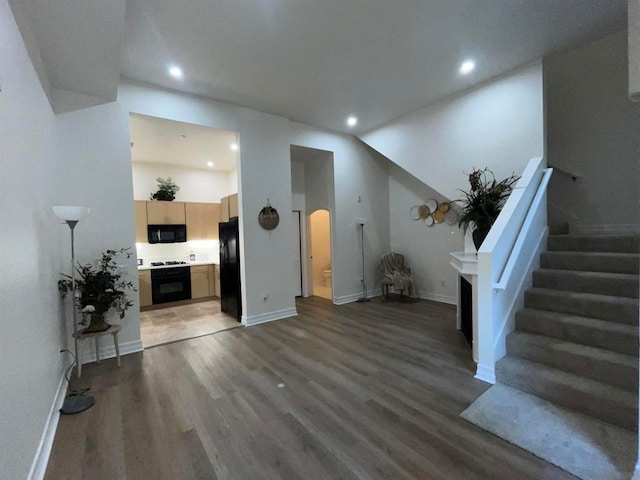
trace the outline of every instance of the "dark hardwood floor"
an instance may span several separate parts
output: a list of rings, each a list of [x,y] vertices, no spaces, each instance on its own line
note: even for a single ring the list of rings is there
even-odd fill
[[[83,368],[83,381],[89,384],[98,402],[90,411],[60,419],[46,479],[406,479],[574,479],[571,475],[459,418],[459,414],[490,386],[473,378],[474,364],[463,334],[455,330],[455,307],[426,301],[381,303],[379,298],[369,303],[335,306],[321,298],[298,300],[299,317],[243,329],[236,329],[151,349],[139,354],[123,357],[120,370],[112,360]]]

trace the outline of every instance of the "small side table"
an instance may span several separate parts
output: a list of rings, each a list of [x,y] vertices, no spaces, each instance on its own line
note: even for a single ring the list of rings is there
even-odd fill
[[[100,359],[99,338],[106,335],[112,335],[117,359],[117,367],[121,366],[119,347],[118,335],[121,329],[121,325],[111,325],[108,329],[100,332],[91,332],[86,334],[84,330],[78,331],[77,338],[80,343],[85,340],[94,339],[95,345],[97,363],[100,364]],[[79,358],[77,359],[78,365],[78,377],[81,377],[83,349],[80,345]]]

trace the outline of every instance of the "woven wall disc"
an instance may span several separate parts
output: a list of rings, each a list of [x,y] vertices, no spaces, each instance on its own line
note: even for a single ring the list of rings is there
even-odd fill
[[[258,217],[259,225],[266,230],[272,230],[276,228],[279,223],[279,215],[276,209],[270,206],[265,206],[259,213]]]

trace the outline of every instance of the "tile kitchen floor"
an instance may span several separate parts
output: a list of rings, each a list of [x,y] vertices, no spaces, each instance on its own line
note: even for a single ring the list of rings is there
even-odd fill
[[[143,345],[146,348],[166,343],[205,335],[232,328],[242,326],[235,319],[221,312],[219,299],[197,303],[141,312],[141,337]]]

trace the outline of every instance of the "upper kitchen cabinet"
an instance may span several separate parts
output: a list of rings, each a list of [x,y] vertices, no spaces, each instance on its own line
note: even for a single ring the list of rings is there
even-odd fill
[[[136,243],[145,243],[148,241],[147,234],[147,212],[146,201],[134,201],[135,226],[136,238]]]
[[[185,202],[155,201],[150,201],[145,203],[147,204],[147,222],[149,225],[172,224],[186,224],[185,207]]]
[[[229,197],[229,216],[230,218],[237,217],[239,216],[238,211],[238,194],[234,194]]]
[[[229,220],[229,197],[223,197],[221,200],[221,222],[228,222]]]
[[[186,213],[187,237],[190,240],[218,240],[218,226],[221,216],[221,205],[216,203],[189,203],[185,203]]]
[[[221,198],[221,222],[227,222],[234,217],[238,217],[238,194],[234,194],[229,196]]]

